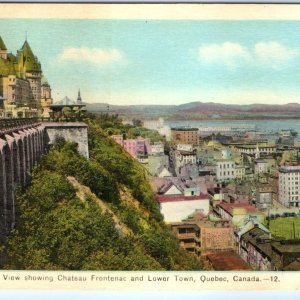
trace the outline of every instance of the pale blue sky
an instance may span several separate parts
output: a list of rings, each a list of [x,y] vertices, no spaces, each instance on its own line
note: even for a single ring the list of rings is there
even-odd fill
[[[66,95],[75,99],[79,87],[81,89],[83,99],[88,102],[105,102],[111,104],[179,104],[193,101],[229,103],[280,103],[299,102],[300,88],[300,21],[201,21],[107,20],[32,20],[0,19],[0,33],[8,49],[14,53],[22,46],[27,31],[28,41],[34,52],[39,58],[45,75],[52,87],[54,101],[60,100]]]

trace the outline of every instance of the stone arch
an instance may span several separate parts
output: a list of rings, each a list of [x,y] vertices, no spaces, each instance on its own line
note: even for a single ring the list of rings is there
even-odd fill
[[[35,165],[36,161],[36,154],[35,139],[34,129],[31,128],[30,131],[31,143],[32,161],[32,168]]]
[[[40,157],[40,152],[38,140],[38,131],[35,127],[34,132],[34,137],[35,153],[36,153],[35,162],[37,163]]]
[[[42,127],[40,131],[41,135],[41,141],[42,153],[45,153],[46,149],[46,144],[47,146],[46,139],[46,131],[45,127]]]
[[[26,185],[28,181],[28,177],[30,170],[30,151],[28,136],[27,132],[23,140],[24,149],[24,153],[25,165],[24,163],[25,168],[24,171],[25,183]]]
[[[5,159],[3,150],[2,146],[3,146],[0,139],[0,148],[1,146],[0,153],[0,192],[1,190],[0,197],[0,240],[2,243],[5,239],[6,235],[6,218],[5,213],[6,209],[7,193],[6,181],[5,166]]]
[[[33,165],[33,145],[31,132],[28,132],[27,140],[28,146],[28,172],[30,173],[32,169]]]
[[[35,136],[34,131],[31,127],[30,132],[32,133],[30,133],[32,144],[32,166],[34,166],[36,161],[36,153],[35,140]]]
[[[13,143],[12,144],[12,155],[13,171],[13,175],[14,185],[21,185],[20,176],[20,160],[19,153],[18,140],[14,139]]]
[[[5,163],[6,187],[7,194],[6,196],[6,200],[4,203],[4,222],[6,230],[8,231],[13,227],[15,219],[14,211],[15,209],[14,204],[15,192],[14,188],[13,167],[13,152],[11,148],[7,143],[3,148],[4,157]]]
[[[39,131],[36,127],[35,131],[36,139],[37,158],[38,161],[41,155],[40,140],[40,136]]]
[[[38,129],[39,142],[40,154],[41,155],[43,155],[44,151],[45,151],[44,146],[44,129],[40,127]]]
[[[25,186],[26,182],[26,159],[25,154],[24,139],[20,138],[18,141],[19,155],[19,159],[20,177],[20,186],[23,187]]]

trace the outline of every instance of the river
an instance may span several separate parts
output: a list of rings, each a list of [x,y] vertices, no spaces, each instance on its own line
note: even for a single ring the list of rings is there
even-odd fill
[[[300,136],[300,119],[280,119],[278,120],[219,120],[197,121],[193,120],[189,121],[165,121],[165,125],[171,127],[183,127],[183,126],[200,128],[203,127],[237,127],[245,125],[255,126],[257,131],[277,132],[281,130],[287,130],[292,129],[296,131]]]

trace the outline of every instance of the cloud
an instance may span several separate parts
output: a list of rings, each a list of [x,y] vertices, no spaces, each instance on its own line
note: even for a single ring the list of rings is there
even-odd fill
[[[246,48],[237,43],[225,42],[221,44],[210,44],[199,47],[199,58],[202,62],[210,64],[218,63],[216,64],[224,63],[227,67],[232,68],[236,67],[242,61],[249,59],[249,54]]]
[[[88,48],[87,47],[75,48],[70,47],[68,48],[64,48],[63,52],[58,57],[59,61],[78,62],[86,62],[96,64],[106,64],[114,62],[120,61],[123,59],[123,55],[119,50],[115,49]]]
[[[260,42],[255,45],[254,50],[254,55],[258,62],[271,67],[276,68],[281,67],[282,65],[295,58],[299,55],[299,51],[294,49],[289,48],[277,42],[271,42],[273,41],[269,42]]]
[[[284,45],[274,41],[270,41],[268,42],[257,42],[252,48],[248,48],[238,43],[225,42],[221,44],[208,44],[200,46],[198,50],[198,58],[200,62],[207,64],[220,64],[224,65],[230,69],[234,69],[240,66],[249,65],[256,67],[266,67],[276,69],[282,68],[286,64],[298,56],[299,56],[300,52],[295,49],[289,48]]]

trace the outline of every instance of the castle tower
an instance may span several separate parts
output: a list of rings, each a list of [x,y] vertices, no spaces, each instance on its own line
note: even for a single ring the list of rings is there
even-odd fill
[[[32,98],[30,102],[30,106],[34,108],[40,108],[41,104],[41,81],[42,73],[41,66],[37,58],[33,53],[26,39],[20,51],[19,50],[17,56],[18,66],[19,72],[21,77],[28,80],[30,85]]]
[[[41,81],[41,99],[52,99],[51,94],[51,89],[50,85],[47,80],[46,77],[42,76]]]
[[[51,90],[50,84],[48,83],[47,79],[43,76],[42,75],[41,84],[41,107],[40,116],[44,118],[50,118],[50,114],[51,110],[50,107],[52,103]]]
[[[79,88],[77,100],[77,104],[82,104],[82,100],[80,92],[80,90]]]
[[[6,61],[7,57],[7,49],[0,35],[0,58],[5,59]]]

